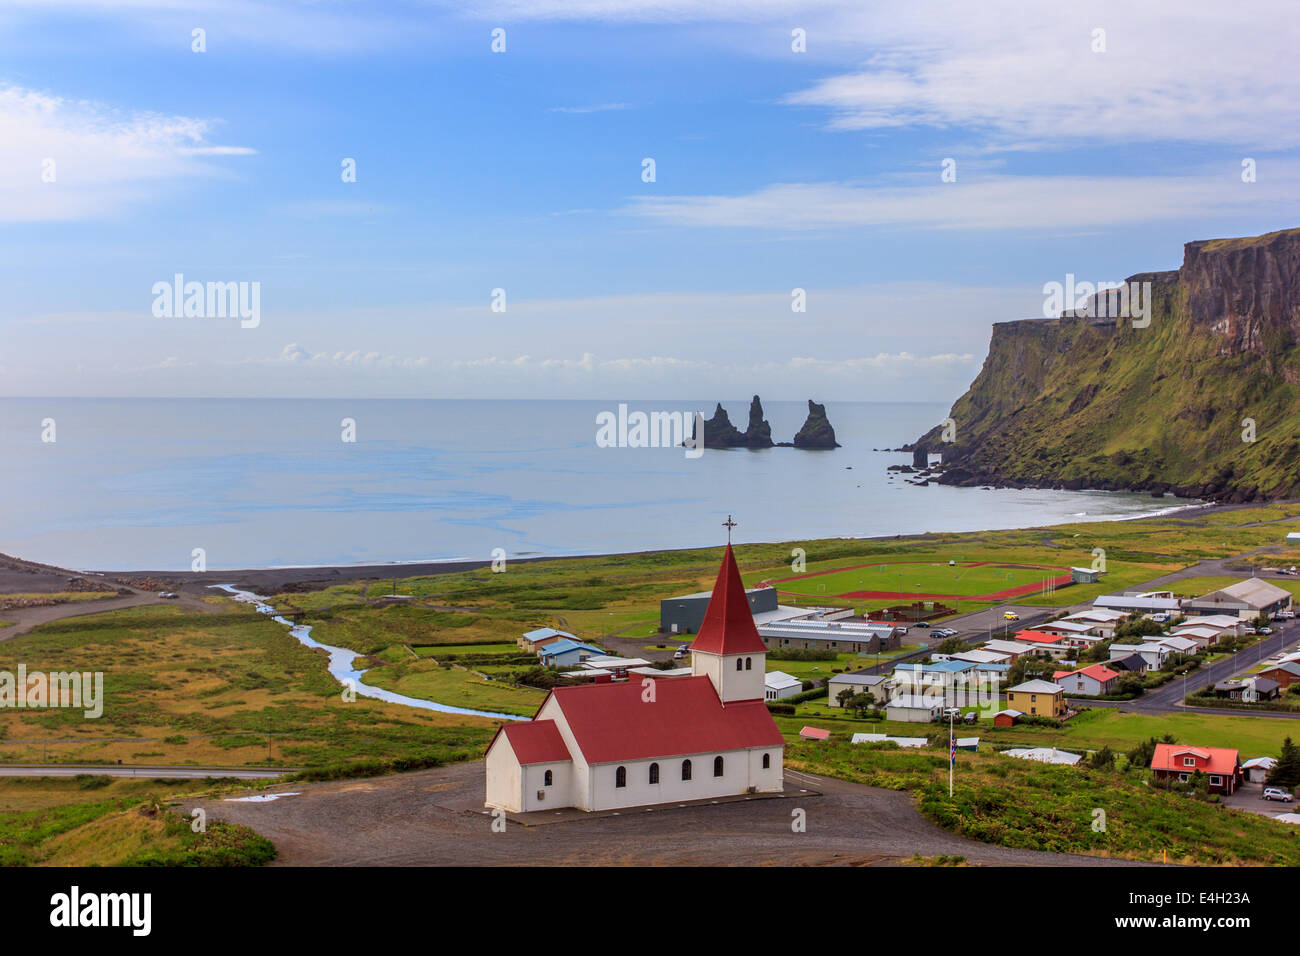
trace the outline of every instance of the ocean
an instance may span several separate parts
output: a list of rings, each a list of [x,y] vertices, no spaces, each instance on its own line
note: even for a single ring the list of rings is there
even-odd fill
[[[830,451],[710,449],[693,459],[680,447],[597,447],[597,415],[617,412],[619,401],[207,399],[23,399],[0,399],[0,430],[5,466],[0,473],[0,552],[82,570],[189,570],[199,548],[209,570],[491,558],[497,548],[510,557],[610,553],[716,545],[726,540],[722,522],[734,515],[736,543],[1010,528],[1158,513],[1175,503],[1134,494],[909,486],[885,470],[890,463],[910,463],[910,455],[872,451],[909,442],[948,414],[941,403],[827,403],[827,415],[843,447]],[[775,441],[790,441],[807,414],[803,401],[764,403]],[[714,401],[625,402],[630,411],[713,411]],[[723,402],[737,428],[747,425],[748,398]],[[345,418],[354,422],[354,441],[345,441]]]

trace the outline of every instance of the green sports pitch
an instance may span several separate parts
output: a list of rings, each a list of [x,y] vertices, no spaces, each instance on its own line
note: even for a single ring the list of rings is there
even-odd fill
[[[949,562],[937,561],[855,565],[766,581],[782,592],[809,598],[830,597],[857,599],[938,600],[954,598],[995,601],[1042,593],[1071,582],[1069,568],[1041,565],[1025,565],[990,562]]]

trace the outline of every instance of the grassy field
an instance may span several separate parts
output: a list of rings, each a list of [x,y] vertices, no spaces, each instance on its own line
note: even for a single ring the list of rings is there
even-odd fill
[[[812,598],[823,596],[834,597],[860,591],[897,592],[903,594],[949,594],[971,597],[1042,582],[1069,572],[1059,568],[1044,569],[1007,565],[958,563],[952,567],[945,561],[910,561],[875,564],[837,569],[815,569],[795,579],[780,580],[775,586],[783,593]]]
[[[235,866],[262,865],[275,857],[273,845],[246,827],[209,820],[204,833],[193,833],[182,801],[195,793],[214,789],[211,781],[169,781],[121,779],[88,775],[75,778],[0,778],[0,866],[128,866],[157,865],[184,866]],[[177,812],[167,809],[167,803],[179,801]]]
[[[425,757],[449,760],[478,754],[496,726],[493,721],[427,712],[359,697],[354,703],[342,700],[340,685],[327,673],[325,653],[304,648],[286,629],[248,607],[232,605],[223,613],[195,614],[178,607],[144,607],[58,621],[0,645],[0,670],[15,671],[20,662],[30,671],[101,671],[104,679],[103,715],[87,720],[82,710],[0,708],[0,760],[7,762],[108,762],[219,766],[319,766],[337,762]]]
[[[545,697],[545,692],[537,688],[512,686],[499,680],[485,681],[468,668],[460,667],[443,668],[432,661],[411,661],[376,669],[367,674],[367,683],[408,696],[432,700],[458,707],[531,717]],[[520,668],[474,668],[484,673],[501,675]]]
[[[948,797],[948,760],[945,750],[901,750],[833,742],[821,744],[794,742],[786,748],[786,766],[916,795],[920,812],[948,830],[981,841],[1014,848],[1202,865],[1300,865],[1300,840],[1293,827],[1250,813],[1231,810],[1146,785],[1147,772],[1134,769],[1123,773],[1051,765],[991,755],[959,753],[953,798]],[[1104,830],[1093,825],[1104,819]]]

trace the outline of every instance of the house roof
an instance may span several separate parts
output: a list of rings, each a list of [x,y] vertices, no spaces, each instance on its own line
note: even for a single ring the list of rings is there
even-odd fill
[[[1054,680],[1064,676],[1075,674],[1085,675],[1103,683],[1116,678],[1120,676],[1118,672],[1112,670],[1102,663],[1096,663],[1087,667],[1071,671],[1056,671],[1053,675]]]
[[[1285,661],[1264,669],[1260,674],[1265,674],[1280,670],[1292,676],[1300,676],[1300,663],[1288,661]]]
[[[1133,595],[1106,595],[1095,598],[1093,603],[1095,608],[1112,609],[1125,609],[1167,611],[1177,611],[1180,607],[1180,601],[1175,598],[1152,597]]]
[[[1013,709],[1008,708],[1001,711],[993,716],[998,716],[1005,715],[1014,719],[1019,717],[1024,716],[1023,712]]]
[[[777,690],[781,690],[793,686],[802,686],[802,682],[798,679],[787,673],[778,671],[772,671],[765,674],[765,686],[770,689]]]
[[[1257,693],[1269,693],[1280,688],[1280,683],[1261,676],[1257,676],[1253,678],[1254,687]]]
[[[1081,633],[1092,630],[1097,626],[1095,622],[1091,623],[1081,621],[1061,619],[1040,625],[1041,628],[1053,628],[1066,631],[1072,633]]]
[[[728,543],[705,614],[697,635],[691,646],[691,651],[718,654],[765,653],[767,649],[757,630],[731,545]]]
[[[1125,670],[1142,670],[1146,668],[1146,661],[1138,654],[1132,653],[1118,658],[1114,658],[1107,662],[1108,666],[1113,669],[1117,668]]]
[[[730,702],[724,707],[707,675],[654,680],[653,701],[643,700],[643,680],[556,688],[550,692],[565,717],[583,757],[589,764],[783,745],[785,741],[762,700]]]
[[[1254,608],[1262,608],[1280,601],[1291,599],[1291,592],[1260,578],[1249,578],[1224,588],[1213,594],[1223,594],[1247,604]],[[1215,596],[1212,594],[1204,596],[1202,600]]]
[[[567,639],[562,639],[546,645],[539,650],[539,656],[554,656],[576,650],[586,650],[598,655],[605,654],[602,650],[592,645]]]
[[[1032,680],[1020,684],[1014,687],[1009,688],[1009,692],[1044,693],[1052,694],[1062,692],[1063,688],[1057,684],[1043,680]]]
[[[1153,770],[1185,772],[1189,769],[1200,769],[1207,773],[1224,774],[1232,774],[1239,764],[1239,753],[1236,749],[1199,747],[1177,744],[1159,743],[1156,747],[1151,766]],[[1192,756],[1205,763],[1197,768],[1188,768],[1183,765],[1184,756]]]
[[[830,735],[830,731],[825,729],[806,726],[801,729],[799,736],[805,738],[819,740],[828,740]]]
[[[548,627],[543,627],[523,633],[523,637],[531,642],[549,638],[565,638],[573,640],[577,640],[575,635],[552,628]]]
[[[1034,645],[1028,643],[1010,640],[994,639],[987,642],[983,645],[985,649],[996,652],[1019,655],[1032,650]]]
[[[1037,748],[1020,748],[1003,751],[1003,755],[1055,764],[1074,765],[1080,761],[1081,755],[1059,750],[1054,747],[1041,747]]]
[[[1184,651],[1189,650],[1198,646],[1197,642],[1190,638],[1176,635],[1161,637],[1152,642],[1170,647],[1180,651]]]
[[[1060,635],[1053,635],[1034,630],[1024,630],[1019,632],[1014,636],[1014,640],[1022,643],[1039,644],[1059,644],[1062,639]]]
[[[1124,617],[1122,612],[1100,608],[1093,608],[1074,613],[1067,616],[1062,620],[1078,620],[1105,623],[1112,623]]]
[[[898,665],[894,670],[895,675],[911,673],[917,674],[932,673],[963,673],[975,667],[975,662],[963,660],[952,659],[931,664],[911,663]]]
[[[974,649],[952,655],[953,659],[969,661],[978,664],[984,664],[1004,662],[1008,659],[1010,655],[987,650]]]
[[[1244,761],[1241,765],[1243,769],[1249,769],[1260,768],[1268,770],[1276,766],[1277,762],[1276,758],[1266,756],[1254,758]]]
[[[863,672],[856,672],[852,673],[843,673],[831,676],[827,683],[841,683],[871,686],[887,681],[888,677],[884,675],[871,674]]]
[[[555,722],[550,719],[507,723],[498,729],[498,734],[504,733],[521,765],[570,761],[571,756]]]

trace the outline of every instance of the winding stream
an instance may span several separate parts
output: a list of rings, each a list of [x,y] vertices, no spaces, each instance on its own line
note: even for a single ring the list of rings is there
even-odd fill
[[[311,626],[294,623],[282,616],[260,595],[228,585],[210,585],[229,594],[237,601],[253,604],[258,612],[271,616],[273,620],[287,627],[291,635],[306,647],[328,651],[329,659],[328,670],[344,687],[350,683],[359,695],[419,709],[516,721],[528,719],[514,715],[462,708],[433,701],[409,697],[366,684],[362,679],[367,670],[357,670],[354,665],[360,654],[348,649],[323,644],[310,637]]]

